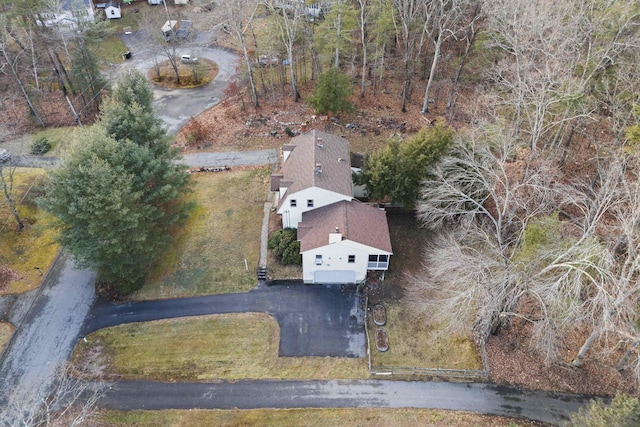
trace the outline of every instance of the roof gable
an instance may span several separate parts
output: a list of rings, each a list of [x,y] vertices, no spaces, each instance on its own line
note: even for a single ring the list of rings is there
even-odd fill
[[[387,252],[392,252],[387,220],[385,211],[365,204],[356,200],[342,201],[303,213],[299,228],[305,229],[304,234],[297,236],[301,243],[301,252],[328,245],[330,234],[338,232],[342,234],[342,238]]]

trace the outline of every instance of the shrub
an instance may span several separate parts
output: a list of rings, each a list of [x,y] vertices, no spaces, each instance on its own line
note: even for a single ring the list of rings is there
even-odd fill
[[[286,265],[288,264],[301,265],[300,244],[297,240],[297,230],[293,228],[285,228],[285,229],[274,232],[268,242],[268,247],[273,250],[274,255],[281,259],[282,263]]]
[[[38,139],[31,145],[30,150],[30,154],[35,155],[42,155],[46,153],[51,149],[51,145],[47,138],[46,137],[42,137]]]

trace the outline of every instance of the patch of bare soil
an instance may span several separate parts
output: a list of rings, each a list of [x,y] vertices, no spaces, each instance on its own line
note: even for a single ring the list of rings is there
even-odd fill
[[[175,71],[168,60],[158,64],[158,67],[152,67],[147,73],[148,79],[155,85],[162,87],[176,89],[194,88],[206,85],[215,78],[218,73],[218,66],[213,61],[206,59],[198,59],[198,63],[186,64],[178,63],[178,68],[179,82],[177,81]]]
[[[530,348],[531,324],[521,319],[516,319],[510,328],[501,330],[497,335],[490,337],[486,346],[490,369],[490,379],[499,384],[509,384],[534,389],[594,395],[613,395],[618,391],[633,395],[638,393],[633,380],[631,372],[618,372],[615,368],[616,360],[620,357],[619,353],[606,356],[598,355],[599,347],[595,345],[585,358],[583,368],[574,368],[571,363],[587,335],[586,331],[575,331],[570,342],[563,343],[560,360],[547,366],[544,362],[544,356],[538,354]]]
[[[0,292],[6,289],[11,282],[19,279],[20,275],[16,271],[12,269],[7,266],[0,266]]]
[[[109,365],[105,351],[104,346],[100,345],[88,345],[81,341],[80,340],[77,351],[81,352],[79,356],[74,361],[72,374],[73,373],[75,377],[90,379],[107,379],[106,367]]]

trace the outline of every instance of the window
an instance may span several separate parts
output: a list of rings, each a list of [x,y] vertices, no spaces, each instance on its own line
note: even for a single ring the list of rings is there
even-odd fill
[[[386,269],[388,268],[388,264],[389,256],[387,255],[369,255],[367,268],[370,269]]]
[[[310,199],[308,200],[307,201],[307,207],[313,207],[314,205],[314,201]]]
[[[355,263],[355,255],[348,255],[348,263]]]
[[[297,201],[295,199],[291,199],[290,202],[290,206],[292,207],[296,207],[297,205]]]
[[[322,255],[316,255],[315,258],[315,264],[318,265],[322,265]]]

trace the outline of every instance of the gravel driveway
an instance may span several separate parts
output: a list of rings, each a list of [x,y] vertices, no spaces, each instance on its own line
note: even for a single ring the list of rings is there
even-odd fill
[[[213,34],[206,32],[197,35],[194,42],[186,43],[176,49],[176,54],[188,53],[200,58],[212,60],[218,65],[218,73],[214,80],[202,87],[190,89],[169,89],[154,87],[154,106],[157,113],[167,125],[168,133],[176,133],[191,117],[195,117],[207,109],[218,104],[224,95],[224,90],[234,78],[236,68],[239,57],[233,52],[227,49],[210,45]],[[162,54],[162,50],[158,44],[142,30],[129,34],[121,34],[120,38],[134,55],[122,67],[114,67],[109,77],[113,82],[117,82],[118,77],[128,69],[134,68],[145,74],[154,67],[154,58],[160,62],[168,59]]]

